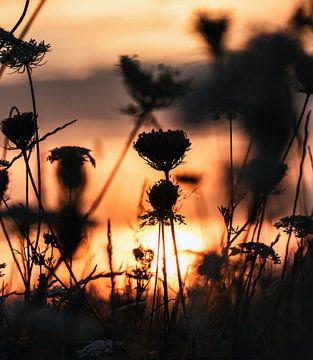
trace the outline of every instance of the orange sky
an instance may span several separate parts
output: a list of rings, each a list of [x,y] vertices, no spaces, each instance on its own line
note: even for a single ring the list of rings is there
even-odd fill
[[[225,11],[233,17],[231,36],[229,40],[231,46],[238,46],[250,31],[257,26],[279,26],[287,19],[299,0],[235,0],[121,0],[110,1],[100,0],[48,0],[28,35],[39,40],[43,39],[52,44],[53,51],[48,55],[48,63],[40,73],[43,77],[52,76],[55,71],[76,77],[84,77],[90,69],[106,66],[111,68],[117,61],[120,54],[138,54],[144,61],[163,62],[188,63],[204,59],[205,52],[201,40],[192,32],[192,17],[198,9],[208,9],[216,12]],[[0,24],[5,28],[9,29],[16,20],[24,4],[24,0],[2,0],[0,7]],[[30,11],[37,5],[38,0],[33,0],[30,7]]]
[[[58,91],[56,86],[64,86],[63,80],[69,78],[86,78],[96,69],[106,69],[112,72],[120,54],[138,54],[143,62],[162,62],[179,64],[183,66],[206,59],[207,55],[203,43],[192,30],[192,17],[198,9],[211,9],[215,11],[226,11],[233,19],[229,47],[234,48],[239,46],[250,32],[265,25],[275,27],[284,24],[299,1],[294,0],[148,0],[48,0],[26,38],[33,38],[51,43],[53,49],[47,56],[48,63],[34,71],[36,89],[43,85],[37,84],[38,80],[47,79],[46,88],[53,86],[55,95]],[[81,102],[83,98],[63,99],[62,103],[50,98],[52,92],[46,92],[44,96],[38,90],[40,131],[47,131],[67,120],[78,118],[79,122],[75,126],[48,140],[43,146],[46,156],[48,150],[61,145],[78,145],[95,149],[95,143],[100,141],[103,151],[103,157],[98,158],[97,168],[90,173],[92,189],[100,188],[116,159],[132,123],[119,115],[118,123],[106,125],[105,121],[110,117],[104,110],[103,123],[99,120],[102,114],[97,114],[97,120],[88,118],[88,111],[83,111],[68,113],[62,117],[59,110],[64,113],[70,102]],[[109,216],[113,221],[113,236],[122,257],[131,251],[134,244],[134,233],[129,225],[135,225],[138,200],[144,179],[152,184],[159,174],[151,170],[131,148],[129,153],[113,186],[98,214],[104,223]],[[216,207],[226,201],[222,171],[226,163],[225,158],[221,158],[220,154],[228,154],[228,143],[226,137],[221,134],[216,134],[214,128],[200,133],[195,132],[190,135],[192,146],[183,169],[206,172],[202,190],[208,205],[210,241],[205,243],[203,247],[212,247],[213,241],[219,239],[222,232],[216,221],[217,217],[221,220]],[[1,0],[0,11],[0,25],[9,30],[15,22],[24,4],[23,0]],[[194,218],[194,205],[199,199],[199,195],[195,193],[184,201],[188,205],[181,210],[187,217],[189,224],[186,230],[191,228],[196,240],[201,234],[198,220]],[[114,93],[114,100],[103,94],[103,108],[108,109],[116,108],[124,103],[125,95],[120,87]],[[22,187],[22,178],[13,168],[10,192],[12,202],[17,200],[16,187]],[[9,85],[26,77],[16,74],[4,76],[1,80],[2,84]],[[30,111],[25,104],[30,102],[26,83],[20,96],[23,111]],[[235,158],[239,154],[244,142],[241,137],[237,137]],[[1,104],[0,113],[3,117],[13,104]],[[104,252],[105,230],[97,235]],[[49,178],[53,176],[53,169],[49,163],[45,165],[50,168]],[[193,250],[199,250],[198,243],[194,239]],[[30,13],[38,2],[33,0],[30,7]],[[58,115],[54,119],[50,119],[54,112]],[[170,123],[166,120],[162,124],[166,127]],[[79,82],[72,85],[77,87],[82,86]],[[56,79],[59,83],[52,83],[51,79]],[[92,108],[92,102],[84,106]],[[44,108],[50,106],[50,113]],[[149,235],[143,234],[143,241]],[[87,197],[91,200],[90,192]]]

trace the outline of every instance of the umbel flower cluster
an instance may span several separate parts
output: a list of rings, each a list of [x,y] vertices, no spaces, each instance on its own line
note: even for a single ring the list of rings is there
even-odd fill
[[[280,264],[281,262],[280,256],[276,253],[275,252],[273,248],[263,243],[259,242],[246,242],[248,243],[244,243],[238,244],[238,247],[232,247],[230,248],[231,252],[230,255],[232,256],[240,253],[245,255],[247,260],[250,261],[254,261],[258,258],[264,261],[268,259],[272,261],[273,261],[274,264]]]
[[[288,234],[293,233],[294,233],[297,238],[304,238],[304,237],[309,235],[313,235],[313,219],[310,217],[302,215],[292,215],[290,216],[286,216],[282,218],[277,222],[273,225],[278,229],[283,228],[283,231]]]
[[[42,41],[38,43],[33,39],[26,41],[21,40],[16,38],[10,33],[1,28],[0,29],[0,60],[1,64],[5,65],[19,72],[23,72],[27,68],[31,69],[39,65],[42,61],[45,55],[50,49],[50,44],[46,44]]]
[[[134,148],[143,159],[155,170],[167,172],[175,168],[182,163],[186,152],[190,149],[191,144],[185,132],[181,130],[171,130],[165,131],[161,130],[157,131],[153,130],[149,133],[145,133],[140,134],[138,139],[134,144]]]

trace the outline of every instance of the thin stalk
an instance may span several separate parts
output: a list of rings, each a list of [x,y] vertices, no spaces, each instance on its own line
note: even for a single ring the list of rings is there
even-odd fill
[[[304,116],[307,105],[310,98],[311,94],[307,93],[305,96],[305,98],[302,109],[300,113],[298,121],[294,130],[293,134],[282,158],[282,162],[284,162],[286,159],[292,146],[295,139],[297,135]]]
[[[124,145],[120,154],[107,179],[99,193],[89,209],[85,216],[88,217],[98,208],[103,198],[108,190],[116,175],[135,137],[144,123],[148,114],[146,112],[142,112],[139,116]]]
[[[38,195],[39,199],[38,200],[41,204],[42,195],[41,174],[40,151],[39,137],[38,128],[38,119],[35,94],[31,73],[31,69],[27,65],[26,70],[29,82],[32,102],[34,120],[35,120],[36,127],[35,131],[36,149],[37,171],[37,180],[38,186],[37,184]],[[37,248],[39,241],[41,226],[41,215],[40,217],[41,209],[39,204],[38,207],[38,213],[39,217],[37,231],[35,246],[35,248]]]
[[[282,272],[279,293],[275,304],[273,308],[273,320],[271,323],[272,325],[270,331],[269,340],[270,338],[273,344],[276,327],[276,322],[278,318],[278,312],[281,301],[283,296],[284,290],[284,282],[286,274],[290,243],[291,239],[291,232],[290,232],[287,240],[285,253]],[[308,128],[310,117],[311,111],[308,112],[306,119],[305,127],[304,131],[305,135],[303,143],[302,151],[302,155],[299,168],[299,174],[296,188],[296,192],[293,207],[292,216],[292,220],[296,212],[298,200],[300,192],[301,183],[303,174],[303,167],[306,154],[306,150],[308,137]],[[272,352],[270,350],[268,354],[268,360],[272,356]],[[290,225],[293,226],[293,220]]]
[[[165,348],[167,352],[167,337],[170,329],[169,322],[169,302],[168,293],[167,272],[167,268],[165,238],[164,225],[164,221],[165,220],[161,219],[161,233],[163,254],[163,278],[164,298],[164,332]]]
[[[26,290],[27,284],[25,277],[18,261],[13,247],[7,231],[3,220],[1,216],[0,217],[0,223],[5,236],[5,238],[7,242],[11,252],[14,262],[16,265],[22,279],[24,284]]]
[[[159,268],[159,259],[160,247],[161,229],[161,224],[159,224],[158,235],[157,255],[156,263],[155,280],[154,287],[152,304],[152,308],[150,320],[149,329],[149,339],[151,338],[152,330],[153,319],[155,308],[156,297],[157,289],[158,276]]]
[[[195,355],[195,340],[192,329],[190,320],[188,315],[184,294],[183,285],[180,267],[179,260],[176,237],[175,233],[174,220],[172,215],[170,218],[170,222],[171,232],[174,250],[177,271],[177,275],[179,287],[179,292],[184,316],[188,330],[189,335],[191,343],[192,351],[192,356],[194,359]],[[168,170],[165,174],[166,180],[169,181],[169,173]]]
[[[20,25],[25,17],[29,6],[30,0],[26,0],[25,3],[22,14],[21,15],[17,22],[11,30],[10,33],[13,34],[17,29]]]
[[[308,127],[310,119],[311,112],[309,112],[306,119],[305,128],[304,130],[305,136],[303,144],[301,161],[300,163],[299,170],[299,174],[296,189],[295,197],[293,207],[292,216],[292,220],[291,227],[293,224],[293,219],[296,212],[300,191],[303,174],[303,169],[306,153],[307,144],[308,138]],[[288,257],[289,253],[289,249],[291,238],[291,232],[289,232],[285,253],[284,260],[283,268],[281,277],[280,290],[276,306],[276,310],[281,300],[283,289],[283,285],[286,273]]]
[[[184,294],[183,285],[181,274],[177,245],[175,232],[174,225],[174,221],[172,217],[171,216],[170,221],[171,231],[176,263],[177,273],[179,288],[180,297],[184,316],[188,330],[190,338],[192,350],[192,358],[195,358],[195,340],[192,329],[191,324],[187,310]]]
[[[100,323],[102,325],[103,329],[109,333],[110,333],[103,321],[89,300],[87,296],[83,290],[80,286],[78,281],[76,277],[66,259],[60,246],[58,246],[58,249],[61,255],[61,256],[56,266],[56,267],[60,265],[61,261],[63,261],[73,280],[75,284],[78,288],[86,303],[91,312]],[[31,170],[27,161],[26,160],[27,172],[28,170],[30,180],[36,197],[41,210],[41,212],[44,216],[45,210],[40,198],[39,195],[34,178],[33,177]],[[47,221],[48,228],[52,236],[56,239],[57,239],[56,235],[53,229],[49,223],[49,221]],[[50,271],[53,275],[54,269]],[[49,278],[49,275],[46,277]],[[24,155],[25,157],[25,152]]]
[[[229,149],[230,169],[230,209],[231,207],[229,226],[227,234],[227,245],[230,244],[231,240],[232,230],[233,217],[234,205],[234,180],[233,159],[233,131],[232,120],[232,116],[229,116]]]
[[[112,313],[115,313],[116,306],[115,293],[115,281],[114,277],[113,258],[113,253],[112,238],[111,223],[110,219],[108,219],[107,226],[107,238],[108,240],[107,251],[111,276],[110,275],[111,287],[111,298],[110,296],[111,303]]]

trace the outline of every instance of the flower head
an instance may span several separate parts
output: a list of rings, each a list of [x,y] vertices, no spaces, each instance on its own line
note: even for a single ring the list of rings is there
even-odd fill
[[[0,56],[0,62],[3,64],[20,72],[24,72],[25,67],[32,68],[39,65],[50,48],[50,45],[42,41],[38,43],[33,39],[32,39],[27,42],[16,38],[11,34],[2,29],[0,31],[0,42],[2,41],[1,45]]]
[[[181,130],[171,130],[165,131],[161,130],[157,131],[153,130],[149,133],[144,133],[140,134],[138,139],[134,144],[134,148],[143,159],[153,168],[160,171],[168,172],[172,169],[176,168],[182,161],[191,144],[185,132]]]
[[[185,95],[189,87],[189,81],[176,79],[180,72],[167,66],[159,65],[155,72],[142,69],[140,61],[136,57],[120,56],[119,68],[124,80],[127,89],[135,101],[141,106],[144,111],[150,111],[154,109],[164,108],[169,106],[177,99]]]
[[[153,185],[148,194],[150,204],[161,217],[163,217],[167,214],[172,213],[173,206],[175,205],[179,196],[179,186],[174,184],[170,181],[165,180],[161,180]]]
[[[224,50],[223,47],[223,42],[225,35],[227,29],[229,24],[229,19],[225,17],[217,18],[213,18],[207,14],[202,13],[204,14],[200,14],[196,23],[196,29],[203,37],[207,43],[213,54],[217,57],[221,56]]]
[[[313,233],[313,219],[310,217],[302,215],[294,215],[290,216],[286,216],[282,218],[277,222],[273,226],[278,229],[283,228],[285,233],[289,234],[293,232],[294,232],[296,237],[301,238],[302,238],[308,235],[312,235]]]
[[[184,223],[184,218],[182,215],[175,213],[174,207],[179,197],[179,185],[174,185],[171,181],[165,180],[160,180],[152,186],[148,192],[148,198],[153,210],[148,212],[139,218],[144,221],[140,226],[142,227],[146,225],[153,225],[157,224],[161,219],[166,224],[168,224],[171,218],[175,221],[180,223]]]
[[[262,260],[264,260],[268,259],[272,260],[274,264],[279,264],[281,263],[280,256],[276,253],[275,252],[273,248],[263,243],[257,242],[259,243],[253,242],[248,242],[246,243],[242,243],[238,245],[240,247],[232,247],[230,248],[231,252],[230,255],[237,255],[235,254],[241,253],[246,255],[247,260],[251,261],[257,260],[255,259],[259,258]]]
[[[6,119],[2,120],[1,125],[1,130],[4,135],[15,145],[17,149],[24,150],[30,145],[34,137],[37,127],[33,112],[26,112],[28,113],[23,113],[15,115]]]
[[[95,167],[95,162],[94,158],[90,154],[90,150],[82,147],[74,146],[65,146],[58,148],[56,148],[50,151],[50,155],[47,158],[51,163],[55,161],[59,161],[58,176],[62,184],[67,188],[71,190],[77,189],[82,187],[85,183],[85,176],[82,168],[84,163],[88,161]]]

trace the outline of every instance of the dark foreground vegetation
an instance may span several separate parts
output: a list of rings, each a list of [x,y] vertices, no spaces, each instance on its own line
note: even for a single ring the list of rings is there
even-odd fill
[[[1,130],[4,136],[4,150],[0,163],[0,209],[1,248],[9,250],[12,261],[9,269],[1,263],[2,291],[0,297],[0,359],[22,359],[116,359],[153,360],[174,359],[311,359],[313,347],[313,259],[312,254],[313,216],[308,185],[312,179],[313,163],[310,144],[310,98],[313,91],[313,59],[305,49],[313,28],[313,17],[300,7],[283,30],[255,34],[243,49],[234,53],[226,49],[225,40],[231,25],[230,18],[203,13],[198,15],[195,28],[207,45],[210,61],[200,74],[201,82],[183,79],[177,70],[163,65],[149,69],[142,66],[137,57],[120,56],[118,70],[133,101],[121,110],[134,120],[134,125],[116,163],[93,202],[86,207],[81,201],[88,186],[86,168],[97,164],[90,150],[79,146],[61,146],[50,151],[46,161],[55,164],[59,191],[59,208],[53,211],[45,206],[42,188],[42,161],[40,145],[75,121],[63,125],[46,134],[39,134],[39,122],[33,78],[37,66],[42,65],[50,49],[50,44],[33,40],[26,41],[16,35],[30,4],[26,1],[24,11],[18,23],[9,31],[0,28],[0,50],[1,74],[6,67],[28,78],[32,102],[25,112],[15,106],[8,108],[8,117],[1,122]],[[182,102],[180,118],[185,118],[185,126],[224,126],[229,134],[229,159],[226,171],[228,200],[225,205],[217,204],[224,226],[217,251],[198,253],[198,262],[187,275],[181,272],[176,232],[177,225],[187,222],[177,205],[178,198],[182,199],[182,187],[187,185],[196,191],[201,181],[201,176],[186,173],[174,176],[173,169],[179,169],[192,144],[184,130],[164,130],[155,115],[155,110],[166,109],[178,100]],[[96,226],[94,215],[115,177],[130,147],[160,176],[160,180],[143,191],[143,198],[148,200],[149,208],[139,207],[139,228],[152,226],[158,234],[158,247],[152,250],[140,244],[132,250],[136,267],[116,269],[114,263],[114,241],[109,220],[107,224],[107,246],[108,272],[99,272],[95,266],[84,278],[77,278],[72,266],[74,255],[89,231]],[[25,199],[20,204],[13,204],[7,194],[11,174],[18,162],[23,162],[25,174]],[[166,242],[173,244],[176,267],[177,287],[173,289],[168,280]],[[238,129],[245,130],[248,145],[240,163],[234,160],[234,138]],[[95,290],[95,283],[104,279],[110,286],[110,293],[106,300]],[[9,280],[7,270],[17,284],[12,293],[7,291]],[[269,224],[273,227],[270,237],[263,227]],[[126,281],[123,290],[116,283],[122,278]],[[152,127],[151,131],[141,132],[144,125]],[[165,228],[170,229],[170,236],[166,237]],[[287,179],[290,173],[295,174],[294,179]]]

